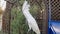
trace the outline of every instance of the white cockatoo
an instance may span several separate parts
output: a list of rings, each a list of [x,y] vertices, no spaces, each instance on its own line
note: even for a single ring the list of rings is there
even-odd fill
[[[4,0],[0,0],[0,32],[2,29],[2,20],[3,12],[5,11],[6,7],[6,1]]]
[[[29,8],[30,6],[26,0],[25,0],[23,6],[22,7],[22,11],[25,17],[28,22],[29,27],[28,31],[30,31],[32,29],[36,34],[40,34],[41,33],[38,26],[36,21],[31,14],[30,15]]]

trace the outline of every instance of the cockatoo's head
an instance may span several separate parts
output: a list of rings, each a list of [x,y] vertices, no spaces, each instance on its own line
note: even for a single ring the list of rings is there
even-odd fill
[[[22,7],[22,11],[29,11],[29,8],[30,6],[26,0],[25,0],[23,6]]]
[[[6,7],[6,1],[2,0],[0,0],[0,15],[5,11]]]

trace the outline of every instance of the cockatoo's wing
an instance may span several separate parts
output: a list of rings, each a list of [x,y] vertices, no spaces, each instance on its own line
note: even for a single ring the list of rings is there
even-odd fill
[[[22,11],[26,19],[30,19],[28,18],[29,16],[28,17],[29,13],[29,8],[30,6],[26,0],[25,0],[23,6],[22,7]],[[31,28],[31,27],[28,23],[29,27],[29,31]]]

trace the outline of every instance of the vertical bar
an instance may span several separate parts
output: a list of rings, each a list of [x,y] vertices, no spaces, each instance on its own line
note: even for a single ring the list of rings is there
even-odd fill
[[[49,0],[49,7],[48,5],[49,10],[48,8],[49,14],[48,12],[49,16],[48,14],[49,18],[47,19],[49,20],[48,25],[49,23],[49,29],[51,26],[51,22],[50,24],[51,18],[51,0]]]
[[[49,21],[51,21],[51,0],[49,0]]]

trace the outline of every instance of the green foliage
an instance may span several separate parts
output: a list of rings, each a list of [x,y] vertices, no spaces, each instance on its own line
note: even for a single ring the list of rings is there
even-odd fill
[[[14,34],[20,34],[18,33],[22,34],[26,33],[28,29],[28,27],[26,23],[25,22],[25,18],[21,10],[20,11],[15,8],[13,8],[11,12],[11,16],[12,15],[14,19],[11,20],[11,33]]]

